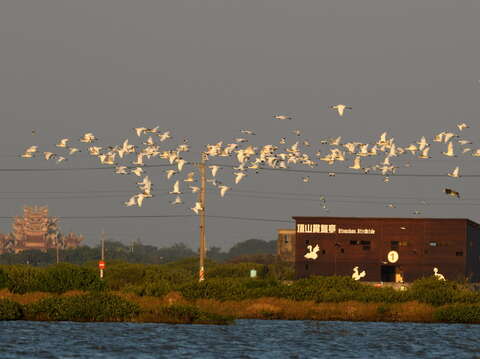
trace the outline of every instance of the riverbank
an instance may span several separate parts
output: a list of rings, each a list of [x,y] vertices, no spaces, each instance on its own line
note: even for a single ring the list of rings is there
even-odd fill
[[[252,278],[248,277],[250,264],[219,264],[212,266],[205,281],[199,282],[195,279],[196,263],[188,261],[167,265],[135,265],[122,263],[112,265],[102,281],[94,268],[63,264],[43,268],[27,266],[5,266],[0,268],[0,310],[0,320],[105,321],[226,324],[238,319],[336,320],[355,321],[451,322],[464,323],[480,323],[480,294],[471,284],[448,281],[440,281],[433,277],[420,279],[396,289],[389,286],[378,286],[353,280],[348,277],[313,277],[296,280],[286,278],[282,271],[270,271],[271,276]]]
[[[23,316],[15,319],[36,320],[56,320],[41,310],[32,311],[28,308],[39,307],[39,303],[48,303],[45,310],[57,314],[59,308],[50,308],[58,302],[51,301],[61,298],[67,298],[87,296],[111,295],[122,299],[126,302],[134,304],[133,315],[127,315],[121,318],[102,316],[99,321],[116,321],[170,323],[182,323],[225,324],[232,323],[236,319],[253,319],[316,320],[321,321],[416,322],[429,323],[442,322],[438,317],[438,312],[450,306],[435,306],[415,301],[399,303],[364,303],[356,301],[351,301],[335,303],[317,303],[313,301],[294,301],[286,299],[268,297],[235,301],[222,301],[211,299],[186,300],[177,292],[171,292],[162,297],[138,296],[131,293],[117,292],[90,294],[79,291],[71,291],[60,295],[38,292],[23,294],[15,294],[3,289],[0,293],[0,300],[8,300],[23,306]],[[83,318],[79,316],[77,321],[97,321],[99,318]],[[92,314],[92,308],[83,308],[86,313]],[[78,315],[78,307],[70,310]],[[83,299],[80,305],[87,304]],[[480,323],[474,319],[471,323]],[[103,305],[95,303],[90,306]],[[96,308],[101,312],[103,308]]]

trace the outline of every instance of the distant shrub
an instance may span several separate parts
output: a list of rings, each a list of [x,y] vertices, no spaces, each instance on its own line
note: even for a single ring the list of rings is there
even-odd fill
[[[4,270],[0,268],[0,289],[7,288],[9,283],[8,275],[5,270]]]
[[[39,291],[43,289],[44,276],[42,270],[40,269],[24,265],[17,265],[8,267],[7,271],[8,279],[8,289],[13,293],[20,294],[24,294],[28,292]]]
[[[173,305],[162,307],[157,311],[157,315],[162,319],[161,322],[171,323],[194,324],[229,324],[234,321],[233,317],[203,311],[194,306],[188,305]]]
[[[336,276],[327,277],[325,276],[313,276],[313,277],[302,279],[295,282],[289,287],[287,297],[294,300],[313,300],[319,302],[338,302],[352,300],[360,300],[359,294],[366,289],[364,285],[348,277]]]
[[[0,321],[17,320],[22,319],[23,315],[23,310],[22,305],[16,302],[12,301],[8,299],[0,299]]]
[[[454,304],[438,308],[434,313],[434,319],[438,321],[444,322],[457,323],[480,323],[480,305]]]
[[[180,262],[178,266],[173,264],[161,265],[151,265],[146,268],[145,273],[144,282],[146,283],[158,281],[166,281],[175,284],[184,283],[190,281],[196,277],[196,271],[192,272],[190,268],[191,264],[190,260],[185,260]]]
[[[264,265],[255,263],[228,263],[224,264],[217,264],[207,269],[206,276],[208,279],[217,278],[249,278],[251,269],[255,269],[257,271],[257,275],[261,277]]]
[[[144,291],[143,295],[150,296],[161,297],[165,295],[171,291],[172,290],[172,286],[169,282],[160,280],[149,283],[147,283],[144,287]]]
[[[92,291],[104,289],[105,285],[100,278],[96,270],[66,263],[63,263],[47,267],[44,271],[43,276],[44,278],[41,287],[41,291],[56,293],[63,293],[70,290],[77,290]]]
[[[105,280],[107,284],[108,289],[115,290],[120,290],[127,286],[133,285],[137,285],[143,283],[145,277],[145,273],[147,266],[142,264],[120,263],[114,263],[116,264],[111,264],[105,272]]]
[[[437,306],[449,304],[457,302],[470,303],[476,303],[480,302],[480,295],[474,292],[460,284],[452,281],[440,281],[433,277],[428,277],[426,278],[422,278],[414,281],[410,289],[410,294],[412,299],[429,304]]]
[[[47,298],[26,306],[26,314],[28,319],[38,320],[61,321],[123,321],[132,319],[139,314],[139,306],[120,297],[115,295],[98,292],[67,297],[53,297]]]
[[[192,282],[182,285],[178,289],[184,298],[189,299],[206,299],[229,300],[237,300],[257,298],[264,296],[277,296],[279,283],[274,281],[270,281],[254,279],[217,278],[212,278],[203,282]]]
[[[149,296],[162,297],[172,291],[173,286],[168,282],[159,280],[154,282],[137,285],[133,285],[125,286],[122,290],[126,292],[130,292],[135,294],[139,296]]]

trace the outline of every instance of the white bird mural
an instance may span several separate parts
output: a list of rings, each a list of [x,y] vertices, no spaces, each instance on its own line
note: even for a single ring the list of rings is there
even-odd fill
[[[303,256],[308,259],[312,259],[314,260],[318,258],[318,254],[317,253],[320,249],[318,245],[318,244],[314,247],[313,247],[310,245],[307,246],[308,252]]]
[[[439,280],[444,281],[446,280],[444,276],[440,273],[439,272],[438,268],[436,267],[433,268],[434,276]]]
[[[366,277],[366,272],[364,269],[360,274],[359,271],[359,267],[357,266],[356,265],[353,269],[352,279],[354,279],[356,281],[360,280],[362,278]]]

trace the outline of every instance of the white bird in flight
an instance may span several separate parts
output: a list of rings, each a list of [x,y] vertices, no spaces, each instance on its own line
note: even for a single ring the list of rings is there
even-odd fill
[[[450,142],[448,143],[448,147],[446,152],[442,152],[443,155],[450,157],[455,157],[453,144],[454,143]]]
[[[136,204],[136,195],[134,196],[133,196],[127,201],[123,203],[128,207],[133,206]]]
[[[339,104],[337,105],[333,105],[329,107],[332,109],[337,110],[338,114],[342,117],[344,115],[344,111],[347,109],[351,110],[352,108],[351,106],[347,106],[343,104]]]
[[[69,155],[72,155],[78,152],[82,152],[77,148],[73,147],[70,147],[69,150]]]
[[[220,196],[223,198],[225,194],[225,193],[231,188],[225,185],[222,185],[217,187],[220,189]]]
[[[65,148],[67,148],[67,144],[69,140],[68,138],[63,138],[65,139],[61,139],[56,145],[56,147]]]
[[[165,171],[167,175],[167,179],[171,179],[172,176],[178,172],[174,171],[176,170],[170,169]]]
[[[44,152],[44,156],[45,160],[49,160],[49,159],[57,157],[56,156],[56,154],[51,152]]]
[[[211,171],[212,177],[215,177],[217,173],[220,168],[220,166],[216,165],[212,165],[208,167],[212,170]]]
[[[280,120],[292,120],[292,117],[287,115],[275,114],[274,116],[273,114],[273,119]]]
[[[91,143],[98,139],[92,134],[94,133],[85,133],[81,139],[80,138],[80,142],[87,143]]]
[[[136,167],[135,169],[130,172],[134,173],[136,176],[140,177],[144,171],[141,167]]]
[[[140,137],[142,134],[143,133],[148,129],[144,127],[137,127],[139,128],[134,128],[135,131],[138,137]]]
[[[178,180],[174,183],[172,191],[168,192],[171,194],[182,194],[181,190],[180,192],[180,187],[179,180]]]
[[[188,176],[182,181],[187,182],[195,182],[194,175],[195,177],[195,172],[190,172],[186,175]]]
[[[458,178],[460,177],[459,172],[459,167],[457,166],[452,172],[448,173],[448,177],[449,176],[453,178]]]
[[[191,210],[195,212],[198,216],[199,212],[199,211],[203,210],[203,209],[200,202],[196,202],[194,207],[191,208]]]
[[[115,173],[118,174],[128,174],[127,169],[129,169],[125,166],[117,166],[115,169]]]
[[[180,196],[177,195],[175,199],[169,203],[176,205],[177,204],[182,204],[183,202]]]
[[[236,172],[234,173],[236,177],[235,178],[235,184],[238,184],[246,175],[247,177],[247,174],[243,172]]]

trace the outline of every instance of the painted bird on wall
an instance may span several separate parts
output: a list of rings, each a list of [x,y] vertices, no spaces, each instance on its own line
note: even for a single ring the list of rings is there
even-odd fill
[[[365,270],[360,273],[359,272],[359,267],[357,266],[356,265],[353,269],[352,279],[356,280],[357,281],[366,276],[366,272]]]
[[[311,245],[306,246],[308,247],[306,248],[310,251],[304,255],[305,258],[310,259],[316,259],[318,258],[318,254],[317,253],[320,249],[318,245],[318,243],[313,249]]]

